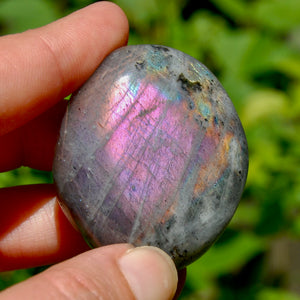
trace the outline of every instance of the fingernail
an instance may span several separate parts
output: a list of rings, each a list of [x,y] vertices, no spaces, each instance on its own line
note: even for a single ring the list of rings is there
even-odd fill
[[[174,264],[170,257],[163,251],[155,247],[150,247],[139,247],[128,250],[119,260],[120,268],[130,287],[132,292],[137,300],[163,300],[172,299],[176,291],[178,278],[177,277],[177,272]]]

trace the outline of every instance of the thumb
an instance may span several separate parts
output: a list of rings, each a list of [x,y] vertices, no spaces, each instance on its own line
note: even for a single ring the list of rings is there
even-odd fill
[[[59,264],[53,266],[41,273],[25,281],[5,290],[0,295],[0,300],[11,299],[115,299],[159,300],[168,299],[172,299],[175,293],[177,285],[177,271],[170,257],[161,250],[154,247],[143,247],[137,248],[124,244],[120,244],[97,248],[79,255]]]

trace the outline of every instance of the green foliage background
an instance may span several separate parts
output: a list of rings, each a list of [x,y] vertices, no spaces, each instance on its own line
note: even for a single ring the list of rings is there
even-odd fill
[[[300,0],[217,0],[203,1],[181,0],[117,0],[113,2],[121,6],[128,16],[131,28],[130,33],[129,44],[153,43],[167,45],[183,51],[197,58],[210,68],[221,81],[231,98],[239,114],[245,129],[249,145],[250,161],[248,180],[241,203],[231,223],[217,243],[200,259],[189,267],[187,281],[181,299],[228,299],[289,300],[300,299],[300,133]],[[0,35],[18,32],[43,25],[95,1],[83,0],[0,0]],[[25,168],[0,174],[0,187],[40,182],[51,182],[51,174]],[[0,277],[0,290],[41,270],[33,269],[2,273]]]

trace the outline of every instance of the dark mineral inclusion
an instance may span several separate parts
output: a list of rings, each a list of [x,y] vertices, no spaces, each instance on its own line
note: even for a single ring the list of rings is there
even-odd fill
[[[62,208],[71,221],[76,224],[90,245],[95,246],[127,242],[137,245],[151,245],[159,247],[168,253],[176,263],[177,268],[182,268],[195,260],[207,250],[222,232],[232,217],[238,205],[246,180],[248,165],[247,143],[241,123],[230,99],[214,75],[202,64],[193,58],[179,51],[163,46],[147,45],[121,47],[109,55],[82,88],[73,95],[62,123],[53,169],[53,173]]]

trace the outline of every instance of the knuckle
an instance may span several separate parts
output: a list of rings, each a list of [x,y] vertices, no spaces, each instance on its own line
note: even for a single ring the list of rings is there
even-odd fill
[[[48,298],[55,299],[87,299],[91,300],[96,299],[104,299],[102,295],[103,291],[100,284],[97,283],[95,279],[91,278],[83,271],[77,269],[69,268],[62,270],[55,270],[50,268],[48,274],[45,274],[47,278],[48,283],[50,286],[49,290],[53,291],[52,295]]]

